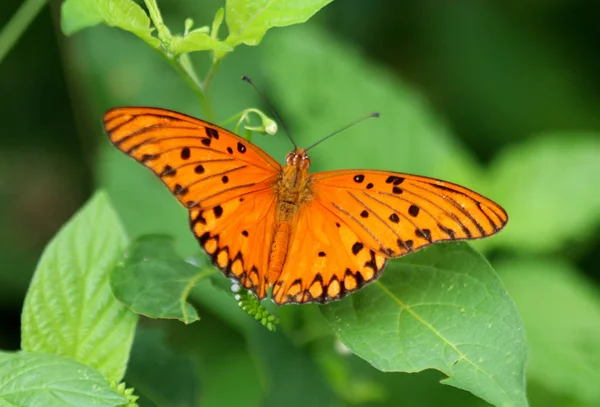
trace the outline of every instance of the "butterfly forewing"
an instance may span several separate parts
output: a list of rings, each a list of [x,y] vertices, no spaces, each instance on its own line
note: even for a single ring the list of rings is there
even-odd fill
[[[210,207],[234,197],[256,190],[262,189],[276,178],[281,170],[281,166],[261,150],[249,142],[226,130],[194,118],[166,110],[153,108],[117,108],[106,113],[104,118],[105,128],[113,144],[121,150],[154,171],[181,202],[188,207],[200,204],[204,207]]]
[[[506,213],[498,204],[464,187],[435,179],[407,174],[370,170],[361,171],[353,170],[317,173],[312,176],[316,199],[331,211],[338,214],[348,226],[354,230],[362,241],[374,250],[388,257],[397,257],[439,241],[474,239],[491,235],[502,229],[508,220]]]

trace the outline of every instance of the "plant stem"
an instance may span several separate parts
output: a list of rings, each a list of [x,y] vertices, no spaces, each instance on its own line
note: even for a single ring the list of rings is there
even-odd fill
[[[214,111],[207,95],[205,86],[199,79],[193,69],[191,62],[186,54],[179,56],[173,55],[170,50],[170,46],[172,38],[170,31],[164,24],[158,7],[155,0],[144,0],[146,6],[153,24],[157,30],[159,39],[162,46],[156,49],[160,54],[175,70],[192,89],[198,97],[201,107],[208,121],[214,122],[216,118]]]
[[[204,112],[206,120],[212,122],[216,121],[215,113],[201,83],[191,68],[191,66],[186,68],[185,64],[181,64],[180,60],[169,57],[168,55],[161,50],[158,50],[160,54],[175,70],[194,92],[198,98],[203,112]]]
[[[23,33],[40,11],[42,7],[46,4],[47,0],[25,0],[13,16],[0,32],[0,62],[1,62]]]
[[[212,63],[207,73],[207,74],[203,83],[203,88],[205,92],[207,92],[210,86],[222,59],[223,58],[213,58]]]

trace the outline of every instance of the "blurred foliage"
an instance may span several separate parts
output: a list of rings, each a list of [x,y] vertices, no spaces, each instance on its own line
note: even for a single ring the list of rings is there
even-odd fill
[[[383,119],[348,130],[312,152],[315,169],[362,167],[392,169],[449,179],[485,193],[506,207],[512,219],[504,232],[476,245],[485,250],[522,314],[532,355],[528,368],[529,399],[532,406],[599,406],[600,337],[599,246],[600,192],[596,186],[600,170],[600,96],[597,16],[600,5],[582,0],[463,2],[334,1],[302,27],[270,31],[259,47],[239,47],[222,61],[210,92],[218,122],[250,106],[261,105],[253,91],[238,78],[251,75],[280,111],[300,145],[306,145],[359,116],[378,109]],[[155,232],[173,235],[178,253],[194,255],[199,250],[187,227],[186,213],[152,175],[112,149],[102,134],[99,117],[107,108],[120,105],[153,105],[202,116],[195,94],[155,52],[133,35],[100,25],[65,39],[59,29],[59,1],[51,1],[0,65],[3,130],[0,134],[0,349],[17,349],[19,342],[19,319],[24,295],[44,246],[66,220],[100,184],[106,188],[131,238]],[[470,394],[438,383],[445,375],[431,371],[416,374],[382,373],[341,347],[315,306],[282,308],[280,331],[272,334],[246,316],[215,282],[209,280],[196,286],[189,297],[203,319],[191,325],[143,320],[138,330],[125,380],[136,388],[141,406],[244,405],[275,405],[282,404],[391,406],[486,405]],[[167,26],[184,28],[185,17],[191,17],[200,26],[211,25],[222,0],[159,2]],[[291,148],[287,139],[278,135],[252,139],[277,159]],[[21,2],[12,0],[0,2],[0,26],[4,26]],[[205,54],[197,53],[190,57],[202,73],[210,66]]]

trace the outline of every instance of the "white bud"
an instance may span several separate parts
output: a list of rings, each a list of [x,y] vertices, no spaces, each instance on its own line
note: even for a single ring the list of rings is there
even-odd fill
[[[278,127],[276,122],[272,120],[268,119],[270,120],[265,120],[264,123],[265,132],[270,135],[274,135],[278,131]]]

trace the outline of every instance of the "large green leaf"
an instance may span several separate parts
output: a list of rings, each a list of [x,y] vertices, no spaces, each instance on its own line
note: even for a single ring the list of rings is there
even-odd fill
[[[592,406],[600,405],[600,292],[582,277],[569,265],[560,261],[545,260],[518,260],[502,262],[496,266],[514,299],[523,317],[531,350],[531,360],[528,367],[528,375],[530,379],[557,395],[566,395]]]
[[[194,407],[198,406],[199,389],[201,385],[193,360],[186,355],[178,354],[166,344],[165,328],[170,325],[161,320],[159,324],[151,322],[142,326],[137,331],[131,354],[131,358],[125,379],[128,384],[135,387],[136,392],[140,397],[138,404],[142,407],[152,406],[161,407]]]
[[[268,406],[285,405],[289,407],[320,406],[334,407],[343,405],[341,401],[337,399],[334,392],[316,363],[312,359],[308,348],[297,346],[287,337],[279,332],[272,333],[257,324],[249,336],[249,348],[253,357],[260,362],[262,380],[267,390],[266,399],[262,405]],[[300,335],[295,338],[300,339]]]
[[[249,45],[258,45],[268,29],[275,27],[282,27],[305,22],[323,7],[333,0],[226,0],[226,21],[230,34],[226,42],[233,46],[243,43]]]
[[[160,41],[151,35],[152,31],[150,27],[150,19],[143,9],[132,0],[67,0],[62,4],[61,13],[61,24],[62,30],[65,35],[70,35],[82,29],[102,23],[120,28],[133,33],[155,47],[159,47]]]
[[[84,406],[111,407],[127,403],[127,399],[111,388],[105,377],[99,372],[88,366],[83,365],[68,358],[56,355],[20,352],[12,354],[2,354],[0,358],[0,406],[5,407],[80,407]]]
[[[111,286],[116,297],[129,308],[135,312],[153,318],[171,318],[178,319],[187,324],[191,323],[199,319],[196,310],[187,301],[191,291],[199,282],[218,272],[215,268],[207,264],[200,268],[184,261],[173,249],[172,240],[165,236],[145,236],[135,241],[124,254],[123,260],[116,265],[111,275]]]
[[[567,244],[584,242],[597,228],[600,223],[600,195],[593,181],[600,179],[600,138],[598,134],[573,134],[546,135],[515,146],[504,151],[492,165],[491,187],[494,195],[506,209],[511,219],[505,230],[489,243],[508,247],[520,251],[546,252],[556,250]]]
[[[436,245],[390,263],[381,279],[346,299],[322,307],[323,314],[343,342],[356,354],[383,371],[415,372],[431,368],[439,370],[449,377],[442,382],[467,390],[497,406],[527,406],[525,394],[525,364],[528,352],[522,323],[515,306],[497,276],[484,258],[463,242]]]
[[[103,373],[107,378],[119,382],[123,377],[134,333],[137,317],[114,298],[109,287],[109,271],[126,245],[126,235],[105,193],[99,192],[64,226],[44,250],[26,297],[22,317],[22,350],[48,353],[68,356],[80,362],[93,367]]]
[[[187,326],[180,324],[170,324],[168,345],[180,355],[195,363],[198,378],[199,396],[196,404],[205,407],[236,406],[255,407],[268,405],[263,402],[265,384],[258,368],[258,361],[249,354],[244,337],[229,326],[220,318],[210,313],[205,313],[200,323]],[[260,329],[267,331],[262,327],[253,322],[250,329]],[[231,391],[232,386],[236,387],[235,391]]]

